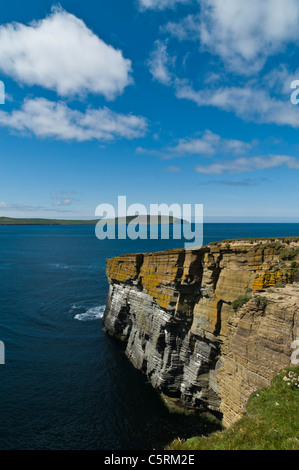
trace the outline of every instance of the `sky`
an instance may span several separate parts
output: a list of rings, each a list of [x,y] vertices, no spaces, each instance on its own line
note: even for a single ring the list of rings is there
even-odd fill
[[[0,105],[0,216],[60,218],[65,219],[93,218],[98,204],[111,204],[117,207],[118,196],[126,196],[128,205],[138,203],[148,208],[150,204],[203,204],[205,218],[217,221],[299,221],[299,140],[299,99],[299,8],[299,0],[127,0],[61,0],[59,4],[47,0],[9,1],[0,6],[0,79],[5,85],[5,103]]]

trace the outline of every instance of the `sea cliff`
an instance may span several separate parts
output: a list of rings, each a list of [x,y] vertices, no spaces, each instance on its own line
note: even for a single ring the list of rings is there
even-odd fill
[[[107,260],[107,275],[109,282],[109,290],[103,322],[107,333],[126,342],[126,354],[136,368],[146,374],[151,384],[167,397],[175,398],[187,406],[221,412],[224,426],[232,425],[242,414],[242,405],[250,389],[264,387],[281,368],[290,365],[292,352],[291,345],[299,336],[299,290],[297,266],[299,262],[299,240],[290,238],[273,240],[235,240],[216,243],[198,249],[186,250],[182,249],[153,253],[124,255]]]

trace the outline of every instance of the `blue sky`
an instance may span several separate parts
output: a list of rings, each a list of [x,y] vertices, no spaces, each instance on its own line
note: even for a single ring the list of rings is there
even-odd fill
[[[256,220],[299,221],[299,155],[299,105],[291,104],[292,82],[299,79],[299,2],[295,0],[129,0],[90,1],[62,0],[59,4],[44,0],[23,2],[12,0],[0,6],[0,79],[5,83],[6,101],[0,107],[0,215],[18,217],[92,218],[98,205],[104,203],[116,204],[118,195],[127,195],[128,204],[174,203],[203,204],[205,217],[220,217],[214,220]]]

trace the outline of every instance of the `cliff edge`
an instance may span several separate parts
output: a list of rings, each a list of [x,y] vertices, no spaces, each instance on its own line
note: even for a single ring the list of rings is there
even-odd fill
[[[299,262],[299,239],[288,238],[272,240],[235,240],[216,243],[197,249],[187,250],[181,249],[145,254],[141,253],[121,256],[107,260],[107,274],[110,286],[103,321],[106,332],[110,335],[126,341],[126,353],[133,364],[147,376],[152,385],[166,396],[174,398],[189,406],[221,412],[224,426],[232,425],[241,415],[243,402],[250,389],[264,387],[280,369],[290,365],[292,352],[291,346],[293,341],[299,338],[299,290],[297,266]]]

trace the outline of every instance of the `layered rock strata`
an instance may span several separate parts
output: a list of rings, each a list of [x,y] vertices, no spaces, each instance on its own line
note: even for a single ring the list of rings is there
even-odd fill
[[[225,426],[232,424],[242,414],[242,404],[249,390],[255,387],[265,386],[279,369],[290,364],[292,342],[299,336],[299,288],[297,283],[296,262],[298,255],[299,242],[289,240],[287,244],[263,240],[259,241],[239,241],[218,243],[191,250],[173,250],[155,253],[124,255],[107,260],[107,274],[110,285],[103,322],[108,334],[126,341],[126,353],[134,366],[145,374],[153,386],[167,396],[176,397],[190,406],[222,412]],[[236,312],[233,307],[233,301],[247,292],[251,299]],[[284,251],[292,260],[283,261]],[[277,286],[287,284],[284,288]]]

